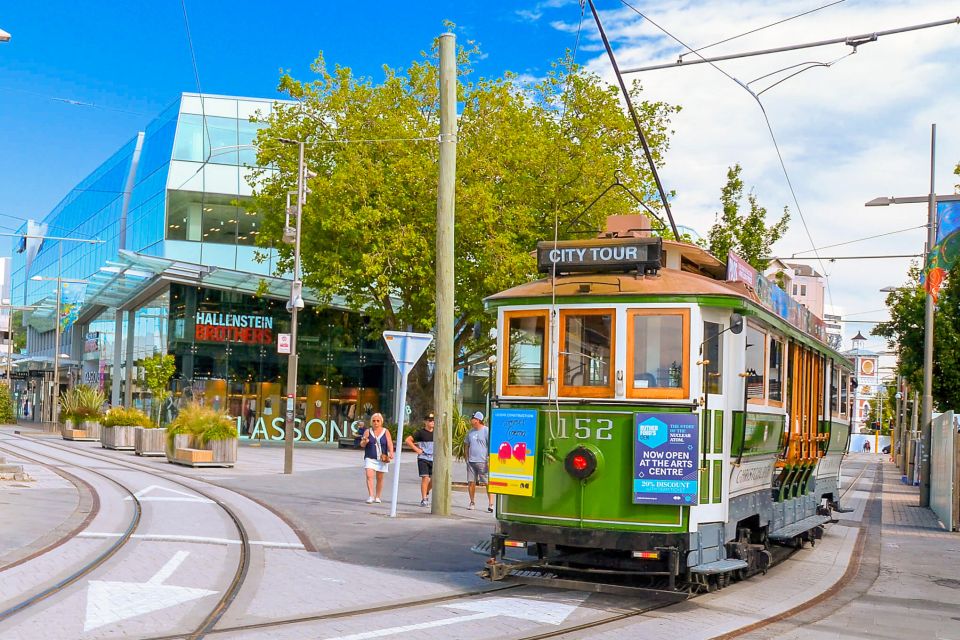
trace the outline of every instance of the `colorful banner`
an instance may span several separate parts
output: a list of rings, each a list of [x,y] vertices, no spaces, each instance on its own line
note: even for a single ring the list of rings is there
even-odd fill
[[[934,304],[938,301],[939,290],[947,274],[956,262],[960,251],[960,201],[937,202],[937,224],[936,243],[927,257],[923,278],[924,289],[933,297]]]
[[[87,286],[85,283],[61,282],[61,292],[59,306],[59,319],[61,331],[64,331],[74,324],[77,318],[84,299]]]
[[[826,341],[826,327],[824,321],[811,312],[803,305],[796,301],[785,291],[776,284],[772,282],[733,252],[729,252],[727,264],[727,280],[744,282],[754,290],[761,304],[788,322],[793,326],[825,343]]]
[[[698,505],[698,461],[699,421],[697,415],[688,413],[635,413],[634,451],[633,504]]]
[[[525,496],[532,496],[534,492],[538,417],[538,410],[510,409],[492,409],[489,443],[489,489],[491,493]]]

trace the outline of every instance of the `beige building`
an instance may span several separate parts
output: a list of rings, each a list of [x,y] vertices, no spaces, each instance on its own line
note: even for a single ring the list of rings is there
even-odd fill
[[[785,262],[776,258],[770,264],[765,274],[768,278],[783,287],[789,295],[804,306],[819,318],[824,318],[824,302],[825,284],[824,277],[808,265]]]

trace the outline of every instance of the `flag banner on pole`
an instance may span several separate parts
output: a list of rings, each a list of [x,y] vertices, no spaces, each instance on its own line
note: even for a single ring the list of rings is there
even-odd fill
[[[940,288],[947,274],[960,256],[960,202],[956,201],[937,202],[937,225],[936,242],[927,257],[922,281],[925,289],[933,299],[934,303],[937,303]]]
[[[87,286],[85,283],[62,282],[61,287],[61,293],[59,309],[60,316],[59,319],[61,331],[64,331],[74,324],[78,316],[79,311],[82,306]]]
[[[28,220],[26,227],[26,233],[21,242],[26,253],[26,257],[25,261],[26,267],[26,272],[29,273],[32,263],[42,246],[43,242],[42,236],[46,236],[48,225],[44,223],[38,223],[33,220]]]

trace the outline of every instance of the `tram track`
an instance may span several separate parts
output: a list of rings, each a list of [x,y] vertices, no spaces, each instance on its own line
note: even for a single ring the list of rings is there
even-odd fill
[[[129,541],[139,525],[142,514],[142,504],[132,491],[119,481],[93,469],[86,469],[86,471],[103,478],[119,487],[131,500],[133,507],[133,515],[127,527],[117,540],[104,551],[65,578],[35,594],[0,612],[0,623],[38,603],[62,591],[88,575],[112,557]],[[20,452],[0,446],[0,451],[31,462],[50,468],[52,465]],[[33,555],[32,559],[62,544],[61,540]],[[69,462],[55,457],[40,455],[69,464]],[[97,495],[96,490],[91,486],[93,493]],[[86,520],[84,525],[90,524]],[[4,568],[9,569],[12,565]]]
[[[210,633],[239,594],[249,570],[251,556],[249,535],[236,511],[211,494],[187,483],[167,476],[176,474],[159,473],[146,465],[134,464],[80,449],[67,447],[51,442],[45,442],[15,434],[15,438],[63,451],[73,455],[106,462],[169,482],[189,490],[217,505],[227,514],[238,532],[239,540],[239,559],[236,570],[229,584],[214,606],[195,629],[189,632],[177,634],[170,637],[200,640]],[[0,613],[0,622],[29,606],[65,589],[100,566],[120,549],[131,537],[136,529],[135,525],[128,528],[107,551],[80,571],[34,597]],[[136,506],[136,525],[140,521],[142,506],[135,494],[118,480],[89,467],[84,469],[104,478],[123,488]],[[28,448],[28,452],[71,465],[76,465],[69,460]],[[12,453],[41,464],[41,462],[16,452]],[[203,483],[202,479],[194,481]]]

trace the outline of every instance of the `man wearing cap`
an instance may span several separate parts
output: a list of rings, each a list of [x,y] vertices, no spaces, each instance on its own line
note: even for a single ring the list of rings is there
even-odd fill
[[[434,433],[435,419],[433,413],[429,413],[424,420],[424,426],[419,429],[405,439],[406,444],[418,454],[418,468],[421,481],[421,507],[428,506],[428,499],[429,493],[432,488],[432,478],[434,443]]]
[[[470,501],[468,509],[473,510],[475,506],[475,494],[477,483],[487,486],[488,506],[487,511],[492,513],[494,509],[494,497],[489,491],[488,478],[489,450],[488,446],[489,436],[489,429],[483,424],[484,417],[483,413],[478,411],[473,414],[471,418],[472,429],[467,433],[465,440],[467,452],[468,484],[468,490]]]

